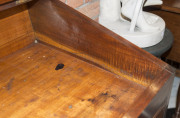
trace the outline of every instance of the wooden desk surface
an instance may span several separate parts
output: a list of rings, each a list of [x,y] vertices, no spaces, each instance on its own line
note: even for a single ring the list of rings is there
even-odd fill
[[[32,26],[28,32],[33,35],[28,35],[31,39],[35,39],[43,44],[34,44],[14,53],[8,56],[0,58],[0,117],[17,117],[15,118],[27,117],[108,117],[114,118],[119,117],[131,118],[138,117],[155,117],[164,115],[168,102],[174,75],[174,71],[170,66],[124,39],[116,34],[112,32],[73,9],[58,0],[35,0],[27,4],[29,12],[17,12],[17,14],[26,13],[21,16],[29,16],[29,18],[24,17],[21,21],[31,22]],[[11,32],[6,24],[16,30],[17,25],[14,26],[17,22],[10,25],[12,13],[1,19],[9,23],[0,22],[0,26],[6,28],[4,35],[0,39],[0,43],[5,42],[9,34],[13,35],[17,32]],[[12,39],[13,41],[8,42],[5,49],[12,50],[11,43],[19,49],[22,48],[22,41],[13,42],[16,35]],[[62,63],[65,65],[63,69],[56,71],[55,69],[58,63]],[[7,9],[7,11],[16,10],[23,6],[18,6],[11,9]],[[5,10],[1,11],[2,14],[6,14]],[[8,54],[10,53],[4,50],[3,53]],[[27,37],[22,37],[25,42]],[[18,19],[19,14],[14,16]],[[45,43],[52,46],[42,45]]]
[[[70,117],[87,117],[91,118],[96,117],[120,117],[130,108],[138,101],[137,97],[142,94],[146,87],[143,86],[136,83],[120,77],[102,69],[81,60],[65,53],[50,47],[40,44],[36,44],[30,46],[11,55],[0,59],[0,96],[0,113],[2,118],[8,117],[19,118],[26,118],[30,117],[34,118],[41,117],[59,117],[63,118]],[[65,65],[63,69],[56,71],[55,69],[57,64],[62,63]]]

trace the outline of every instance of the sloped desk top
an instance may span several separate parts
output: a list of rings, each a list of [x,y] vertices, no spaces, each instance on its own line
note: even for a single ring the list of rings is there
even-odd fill
[[[19,51],[10,56],[0,59],[0,73],[1,82],[0,86],[1,90],[0,105],[0,111],[1,117],[16,117],[18,118],[31,116],[32,117],[74,117],[87,117],[91,118],[96,117],[112,117],[116,116],[121,117],[125,114],[128,109],[132,107],[135,102],[137,102],[139,96],[143,94],[147,87],[136,83],[119,76],[113,74],[107,71],[88,63],[52,47],[41,44],[35,44]],[[64,68],[59,70],[54,70],[58,64],[64,64]]]
[[[34,0],[28,3],[26,7],[22,6],[18,6],[18,8],[28,9],[29,20],[26,15],[22,15],[20,21],[26,21],[30,21],[33,28],[31,30],[28,22],[25,22],[25,27],[23,32],[25,35],[22,42],[15,41],[14,45],[12,40],[10,47],[6,42],[6,47],[13,50],[13,46],[17,48],[22,43],[26,42],[26,38],[36,39],[39,43],[35,44],[33,43],[7,56],[0,58],[0,113],[2,117],[10,116],[19,118],[24,117],[104,117],[112,118],[121,117],[127,118],[142,117],[156,117],[163,116],[167,107],[174,76],[174,69],[167,64],[145,51],[132,44],[94,21],[66,5],[58,0]],[[0,20],[0,26],[5,26],[3,21],[6,20],[10,22],[7,15]],[[65,67],[59,70],[55,70],[56,66],[62,63]],[[3,35],[0,40],[7,39],[7,35]],[[27,13],[20,10],[20,13]],[[8,25],[15,25],[13,23]]]

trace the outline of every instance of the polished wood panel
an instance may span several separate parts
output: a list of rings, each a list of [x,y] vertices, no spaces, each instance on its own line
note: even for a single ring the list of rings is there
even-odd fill
[[[180,8],[177,8],[166,6],[163,5],[161,8],[163,10],[176,13],[180,14]]]
[[[0,5],[3,4],[14,1],[16,0],[0,0]]]
[[[92,118],[96,117],[107,118],[113,117],[112,118],[122,117],[128,110],[133,108],[132,106],[138,102],[139,102],[139,97],[143,95],[147,88],[134,82],[113,74],[109,72],[98,67],[81,60],[66,53],[60,50],[55,49],[51,47],[40,44],[34,44],[6,57],[0,59],[0,113],[2,118],[10,117],[17,118],[29,118],[27,117],[36,118],[52,118],[61,117],[59,118],[68,117],[75,117],[79,118],[81,117]],[[64,68],[60,70],[54,70],[58,64],[64,64]]]
[[[39,40],[40,40],[65,50],[92,61],[109,70],[119,75],[123,74],[125,77],[144,85],[148,85],[154,80],[157,73],[161,71],[162,67],[168,66],[167,64],[161,61],[148,53],[137,47],[121,37],[115,34],[78,12],[62,3],[57,0],[40,0],[36,1],[30,9],[30,15],[34,29]]]
[[[174,70],[170,66],[153,56],[146,52],[119,36],[92,20],[61,2],[58,0],[36,0],[29,5],[30,10],[29,11],[32,23],[37,39],[41,41],[61,49],[87,60],[91,63],[95,64],[104,69],[108,70],[116,75],[132,81],[146,87],[146,90],[136,99],[139,101],[132,105],[123,115],[123,117],[138,117],[140,114],[143,115],[145,114],[152,117],[156,114],[156,110],[159,111],[164,111],[165,110],[169,100],[170,90],[172,83],[174,75]],[[144,109],[155,109],[153,110],[146,110]],[[116,115],[113,115],[112,118],[116,117]],[[122,118],[122,114],[118,116]],[[160,108],[164,105],[163,109]],[[160,101],[156,99],[162,99]],[[123,104],[119,104],[120,107]]]
[[[163,0],[163,6],[167,6],[173,8],[179,8],[180,10],[180,0]]]
[[[180,0],[163,0],[163,4],[161,10],[155,11],[153,12],[155,13],[162,17],[166,22],[167,26],[172,32],[174,36],[175,39],[172,49],[167,56],[169,56],[166,58],[168,58],[175,61],[180,62],[180,45],[179,47],[180,43]]]
[[[174,42],[172,48],[165,56],[166,56],[168,57],[165,57],[169,59],[180,63],[180,13],[179,15],[180,11],[180,8],[179,11],[179,13],[174,13],[176,12],[170,11],[172,12],[156,9],[158,10],[155,10],[151,11],[151,12],[156,14],[163,18],[164,19],[166,23],[166,27],[173,33],[174,38]]]
[[[27,6],[22,5],[14,8],[3,11],[0,12],[0,49],[0,57],[5,56],[21,48],[26,46],[34,41],[35,38],[34,35],[31,23],[29,16],[28,11],[26,7]]]
[[[32,0],[14,0],[14,1],[6,3],[7,4],[0,5],[0,11],[6,10],[13,7],[20,5],[21,5],[30,1]]]
[[[20,49],[25,47],[34,42],[34,33],[30,33],[29,35],[24,35],[15,39],[12,41],[5,44],[1,46],[0,47],[0,57],[3,57],[15,52]]]

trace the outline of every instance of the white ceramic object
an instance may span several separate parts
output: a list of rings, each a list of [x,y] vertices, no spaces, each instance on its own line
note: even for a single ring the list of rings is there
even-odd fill
[[[142,11],[143,3],[144,5],[144,0],[100,0],[100,10],[99,23],[128,40],[138,46],[142,48],[152,46],[158,43],[163,39],[165,28],[165,23],[163,19],[158,16],[154,14]],[[144,6],[154,5],[158,5],[162,4],[162,0],[147,0],[147,1]],[[124,19],[121,15],[122,14],[131,20],[131,22]],[[120,3],[120,2],[122,2],[122,8]]]

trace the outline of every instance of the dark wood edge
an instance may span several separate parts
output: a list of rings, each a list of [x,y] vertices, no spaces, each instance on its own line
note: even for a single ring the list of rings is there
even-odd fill
[[[6,10],[13,7],[24,4],[31,1],[33,0],[25,0],[25,1],[21,3],[17,2],[19,0],[15,0],[15,1],[10,2],[0,5],[0,11]]]
[[[0,5],[6,4],[12,2],[13,1],[17,1],[15,0],[0,0]]]
[[[180,14],[180,9],[179,8],[171,7],[164,5],[162,5],[161,10],[162,10],[175,13]]]
[[[144,11],[150,11],[148,12],[153,11],[158,11],[159,10],[169,12],[180,14],[180,9],[175,7],[171,7],[166,5],[161,5],[163,6],[148,6],[144,8],[143,7]]]
[[[140,117],[144,118],[142,117],[144,113],[145,112],[147,111],[145,110],[150,108],[148,107],[152,107],[148,105],[152,103],[155,104],[152,109],[156,108],[160,108],[161,106],[164,102],[168,103],[169,101],[170,95],[170,93],[168,94],[169,96],[166,96],[161,99],[163,99],[161,104],[156,104],[157,97],[161,97],[162,96],[157,96],[158,93],[161,92],[161,89],[166,88],[167,84],[171,85],[172,86],[172,83],[174,79],[175,73],[171,74],[173,73],[168,73],[164,71],[164,72],[161,73],[161,77],[160,75],[159,78],[155,78],[157,79],[153,81],[151,85],[147,88],[146,89],[142,95],[137,98],[136,102],[135,101],[131,108],[134,108],[126,112],[126,114],[124,116],[128,118],[139,117]],[[138,101],[148,101],[146,102],[137,102]],[[166,78],[166,81],[165,81],[162,79]],[[172,87],[169,87],[170,89],[171,90]],[[154,106],[158,105],[158,107],[156,107]],[[144,107],[144,109],[141,108]],[[146,93],[151,93],[149,94]],[[155,112],[154,115],[156,114]],[[170,91],[168,91],[170,92],[172,91]],[[147,112],[146,114],[148,114]],[[151,115],[153,115],[152,113]],[[138,114],[140,115],[137,115]]]

